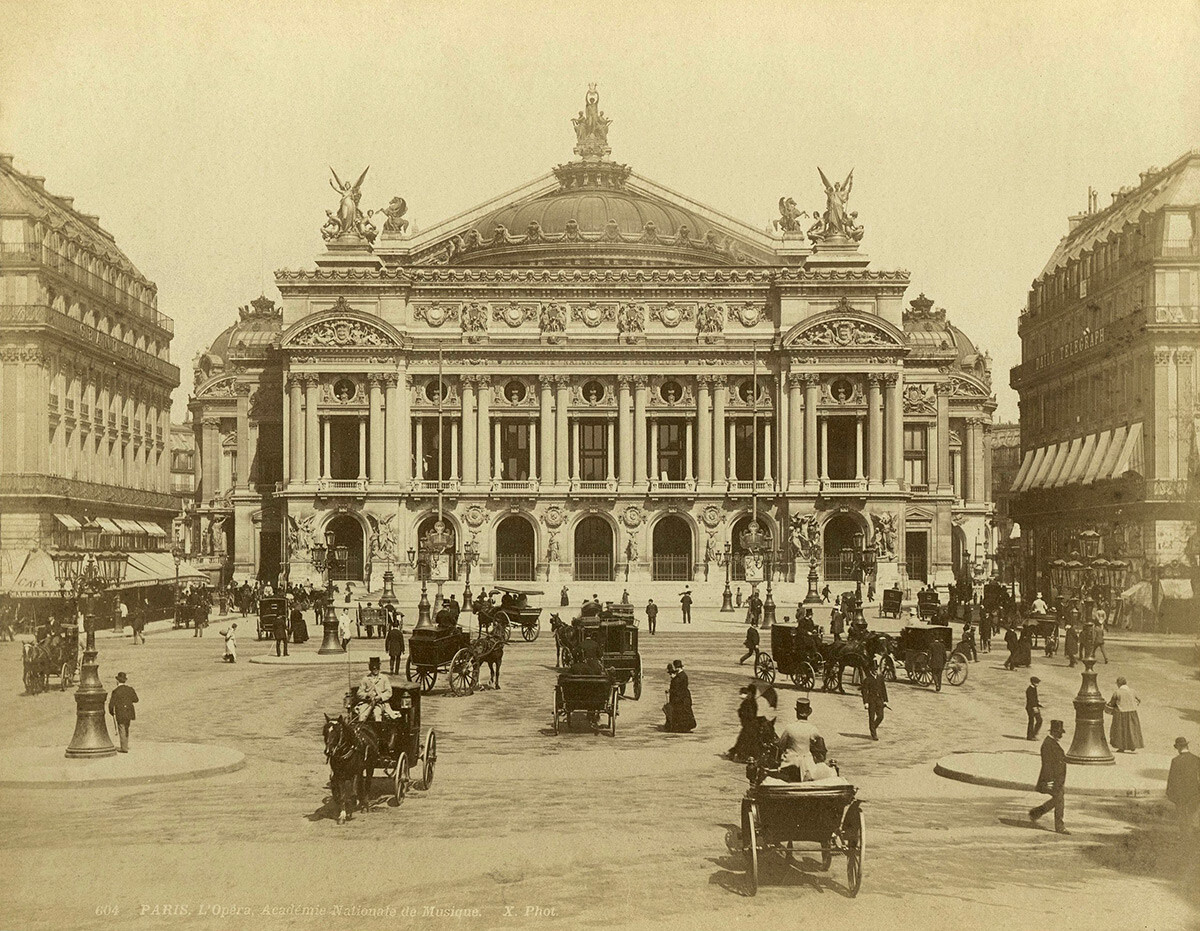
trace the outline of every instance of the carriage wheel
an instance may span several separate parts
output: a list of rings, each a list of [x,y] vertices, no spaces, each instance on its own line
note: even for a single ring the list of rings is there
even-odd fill
[[[555,690],[552,724],[555,735],[559,734],[560,702],[561,704],[561,691],[557,686]]]
[[[68,662],[63,662],[60,672],[60,691],[66,691],[71,684],[73,675],[73,665]]]
[[[410,780],[409,766],[406,752],[401,752],[397,761],[394,774],[394,794],[396,802],[399,803],[403,800],[407,790],[411,785]]]
[[[885,655],[882,660],[881,667],[885,681],[893,682],[897,681],[897,677],[895,665],[893,658],[889,655]]]
[[[616,719],[618,711],[619,701],[619,694],[616,687],[612,691],[609,712],[609,735],[615,737],[616,731]]]
[[[456,653],[451,661],[448,674],[451,692],[456,696],[469,695],[474,691],[477,683],[477,676],[471,651],[464,647]]]
[[[427,791],[432,786],[437,755],[436,748],[436,736],[434,731],[431,727],[426,738],[423,757],[422,788]]]
[[[775,682],[776,668],[771,654],[764,652],[760,652],[755,659],[754,669],[756,678],[769,684]]]
[[[633,679],[634,688],[633,695],[633,700],[640,700],[642,692],[642,676],[640,672],[635,672]]]
[[[847,886],[850,896],[855,898],[861,886],[866,843],[865,818],[861,805],[856,805],[847,821],[845,833],[847,864]]]
[[[822,843],[822,853],[820,870],[827,872],[830,868],[833,860],[833,849],[831,841]]]
[[[748,860],[747,878],[750,896],[755,896],[758,890],[758,841],[756,823],[758,814],[756,805],[752,803],[743,818],[743,841]]]
[[[540,618],[534,625],[522,625],[522,637],[527,642],[532,642],[536,640],[540,633]]]
[[[968,679],[968,667],[966,657],[956,651],[949,658],[945,671],[946,678],[949,683],[956,686],[962,685]]]
[[[406,662],[405,672],[407,681],[412,682],[414,677],[413,666],[413,661],[410,655]]]
[[[506,644],[511,642],[512,638],[512,629],[511,625],[506,625],[502,627],[503,633],[503,639]]]
[[[809,662],[802,661],[797,669],[791,676],[793,683],[807,691],[811,691],[815,683],[815,671]]]
[[[835,661],[826,664],[823,675],[822,689],[828,693],[837,690],[841,690],[841,679],[842,671],[839,663]]]
[[[438,673],[436,667],[419,667],[417,671],[417,679],[420,689],[423,694],[427,694],[431,692],[437,680]]]
[[[912,668],[910,672],[910,678],[918,684],[925,686],[929,685],[933,683],[933,674],[929,666],[929,659],[928,654],[921,652],[917,652],[912,655]]]

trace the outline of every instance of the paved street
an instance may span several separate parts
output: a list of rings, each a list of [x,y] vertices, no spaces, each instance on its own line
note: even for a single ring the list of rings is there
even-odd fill
[[[1179,848],[1166,802],[1068,798],[1069,838],[1020,826],[1036,796],[960,784],[933,775],[932,761],[954,750],[1036,749],[1023,741],[1025,673],[1002,670],[1002,651],[982,656],[965,686],[934,692],[896,683],[878,744],[866,739],[866,718],[859,697],[813,693],[814,721],[866,804],[868,843],[862,892],[854,901],[843,894],[844,864],[836,860],[831,873],[768,867],[756,899],[745,896],[742,855],[730,850],[745,782],[743,768],[719,757],[735,740],[742,626],[705,609],[695,631],[685,631],[668,611],[655,638],[641,633],[647,686],[641,702],[623,702],[615,739],[578,730],[555,737],[549,727],[555,671],[553,638],[511,644],[505,653],[501,690],[451,698],[441,681],[423,705],[424,723],[438,730],[439,758],[434,787],[338,826],[331,818],[320,739],[322,712],[338,710],[348,679],[343,667],[272,668],[245,661],[274,647],[243,637],[237,665],[222,664],[218,621],[201,640],[186,632],[152,631],[145,646],[101,636],[101,675],[108,688],[121,668],[142,696],[132,740],[199,741],[233,747],[247,755],[247,768],[224,776],[141,788],[7,790],[0,848],[7,866],[0,884],[0,928],[296,928],[747,927],[848,926],[857,921],[939,928],[1178,928],[1194,926],[1200,913],[1196,859]],[[1100,682],[1107,695],[1121,673],[1142,696],[1141,716],[1148,748],[1168,753],[1175,735],[1197,738],[1200,708],[1191,642],[1120,641],[1113,635]],[[21,696],[19,644],[1,644],[0,655],[11,695],[0,713],[0,735],[6,745],[67,744],[74,710],[71,693]],[[690,673],[699,729],[690,736],[659,731],[666,662],[681,657]],[[1047,718],[1071,718],[1079,670],[1035,654]],[[378,641],[351,646],[356,659],[380,651]],[[779,708],[790,715],[792,686],[783,686]]]

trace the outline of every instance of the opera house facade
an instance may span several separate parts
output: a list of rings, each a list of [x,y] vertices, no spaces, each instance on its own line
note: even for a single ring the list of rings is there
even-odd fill
[[[872,553],[878,585],[952,582],[981,572],[990,516],[989,431],[994,407],[988,358],[923,295],[906,302],[907,272],[871,269],[851,198],[852,176],[824,183],[824,209],[808,219],[785,197],[770,231],[753,227],[661,186],[610,158],[608,124],[593,88],[575,124],[575,158],[517,190],[413,235],[400,197],[379,213],[358,209],[365,176],[334,179],[339,202],[321,229],[327,246],[312,268],[276,272],[282,306],[260,297],[198,360],[192,408],[197,434],[198,488],[191,543],[232,577],[320,579],[311,555],[328,537],[343,553],[333,576],[378,583],[387,568],[402,582],[418,578],[431,529],[441,519],[450,577],[461,578],[470,562],[472,579],[632,585],[654,581],[716,585],[745,576],[751,549],[778,585],[803,582],[813,565],[823,581],[849,580],[865,552]]]

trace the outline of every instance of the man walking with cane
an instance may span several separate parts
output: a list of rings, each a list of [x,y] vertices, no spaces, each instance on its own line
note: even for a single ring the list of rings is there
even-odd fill
[[[1067,769],[1065,753],[1058,742],[1065,734],[1063,720],[1051,720],[1049,735],[1044,740],[1041,750],[1041,767],[1037,783],[1037,791],[1051,795],[1047,801],[1029,811],[1030,822],[1036,822],[1039,818],[1053,809],[1055,818],[1055,831],[1060,834],[1069,835],[1064,823],[1064,798]]]
[[[751,617],[747,629],[746,636],[744,642],[747,652],[739,660],[739,664],[743,664],[749,658],[753,656],[757,665],[757,659],[759,652],[760,635],[753,617]]]
[[[290,635],[290,624],[286,603],[280,610],[278,615],[274,620],[273,631],[277,657],[281,656],[285,657],[289,656],[288,642]]]
[[[1028,722],[1027,727],[1027,740],[1035,740],[1042,724],[1042,719],[1040,701],[1038,693],[1039,677],[1033,675],[1030,679],[1030,684],[1026,690],[1026,706]]]

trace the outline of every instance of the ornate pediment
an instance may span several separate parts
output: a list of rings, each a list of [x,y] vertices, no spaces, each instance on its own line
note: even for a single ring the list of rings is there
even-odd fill
[[[839,309],[796,325],[784,340],[784,345],[799,348],[825,350],[891,349],[900,350],[906,349],[902,334],[886,321],[871,314],[853,310],[839,304]]]
[[[951,377],[953,397],[976,398],[982,400],[990,399],[990,392],[984,384],[977,379],[966,375],[956,374]]]
[[[195,393],[195,398],[217,398],[234,397],[236,393],[236,381],[233,376],[216,378],[198,388]]]
[[[284,348],[364,349],[371,348],[397,348],[402,344],[399,335],[387,322],[373,319],[348,307],[342,298],[333,309],[313,317],[299,321],[283,339]]]

